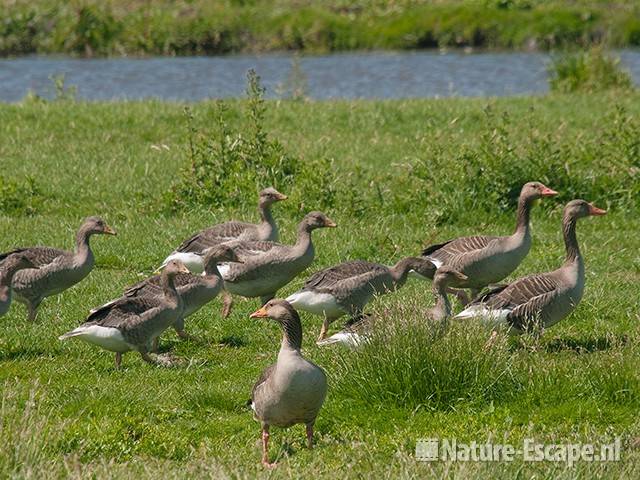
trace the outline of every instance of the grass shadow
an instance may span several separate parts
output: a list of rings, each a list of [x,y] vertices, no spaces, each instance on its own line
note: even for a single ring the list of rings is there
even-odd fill
[[[25,347],[12,350],[0,351],[0,361],[8,361],[24,359],[33,359],[41,357],[50,357],[54,352],[50,350],[46,350],[42,348],[33,348]]]
[[[609,350],[629,344],[629,338],[627,335],[613,336],[608,336],[593,338],[558,338],[546,344],[544,348],[547,352],[552,353],[570,350],[580,354],[591,353]]]
[[[229,335],[222,338],[218,344],[221,346],[226,346],[234,348],[240,348],[246,346],[246,341],[242,338],[238,336],[233,335]]]

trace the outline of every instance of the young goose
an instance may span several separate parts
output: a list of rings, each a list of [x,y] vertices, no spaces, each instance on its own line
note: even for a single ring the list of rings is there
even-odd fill
[[[313,363],[305,359],[301,353],[302,339],[302,328],[299,316],[289,303],[281,299],[274,299],[266,303],[262,308],[251,314],[249,318],[270,318],[279,323],[283,331],[283,337],[276,363],[263,371],[253,388],[249,403],[256,419],[260,422],[262,427],[263,465],[270,467],[276,465],[269,462],[268,452],[269,426],[287,427],[300,423],[305,423],[308,448],[313,448],[313,427],[326,395],[327,389],[327,380],[324,371]]]
[[[289,197],[270,187],[260,191],[258,206],[262,220],[260,224],[254,224],[237,221],[229,221],[201,231],[186,240],[164,260],[163,266],[171,260],[176,259],[180,260],[192,271],[199,274],[204,270],[203,253],[209,247],[228,241],[235,240],[260,241],[278,241],[279,235],[278,229],[271,212],[271,206],[276,202],[285,200]]]
[[[167,328],[175,323],[182,314],[183,304],[181,299],[176,290],[174,280],[179,273],[189,273],[186,268],[180,261],[170,261],[161,274],[161,281],[163,292],[163,296],[125,297],[90,314],[83,324],[77,328],[59,337],[60,340],[76,337],[87,342],[97,345],[107,350],[115,352],[115,360],[116,368],[120,367],[123,353],[134,350],[138,351],[146,362],[168,365],[170,361],[158,358],[152,358],[148,353],[153,340],[161,334]]]
[[[330,323],[346,314],[351,316],[351,323],[357,322],[362,315],[364,307],[374,296],[394,291],[401,287],[406,281],[410,271],[423,278],[436,269],[432,262],[423,258],[407,257],[392,267],[360,260],[347,262],[322,270],[314,274],[304,285],[302,289],[290,295],[287,299],[294,307],[325,318],[324,319],[318,341],[325,339]]]
[[[26,256],[20,253],[8,255],[5,261],[3,261],[0,270],[0,316],[5,315],[9,309],[12,297],[12,290],[11,285],[13,277],[20,270],[28,268],[33,268],[34,266]]]
[[[96,234],[116,235],[116,232],[99,217],[88,217],[83,223],[76,236],[76,244],[74,252],[47,247],[38,247],[22,248],[0,255],[0,269],[8,256],[15,253],[20,253],[27,257],[34,267],[19,271],[13,276],[12,286],[16,299],[27,306],[29,320],[35,319],[38,306],[44,298],[60,293],[84,279],[92,271],[94,264],[94,258],[89,242],[91,235]]]
[[[191,315],[199,310],[206,304],[216,298],[223,286],[223,281],[218,270],[217,264],[223,262],[240,262],[233,249],[224,244],[205,249],[204,260],[205,272],[201,275],[195,275],[191,273],[180,273],[176,275],[174,282],[177,291],[183,301],[184,311],[173,326],[179,338],[187,339],[191,337],[184,331],[184,320]],[[129,298],[149,296],[163,296],[162,275],[155,275],[125,289],[123,296]],[[114,300],[92,311],[92,313],[111,304],[119,300]]]
[[[447,296],[447,290],[451,287],[456,287],[467,280],[465,275],[448,267],[441,267],[435,274],[432,287],[436,302],[435,306],[428,311],[427,316],[434,321],[439,323],[443,330],[446,330],[448,320],[451,315],[451,305]],[[341,331],[323,340],[318,341],[317,344],[321,346],[340,343],[352,348],[356,348],[366,341],[369,336],[372,325],[372,316],[365,316],[360,320],[349,324]]]
[[[531,246],[530,217],[530,210],[536,200],[544,197],[556,195],[557,192],[538,182],[530,182],[523,185],[519,198],[517,210],[517,219],[515,232],[509,236],[480,236],[462,237],[440,244],[427,247],[422,253],[424,257],[432,261],[437,268],[448,265],[465,274],[469,279],[463,288],[470,288],[473,298],[487,285],[497,283],[512,273],[519,265],[529,252]]]
[[[585,280],[584,262],[576,239],[576,224],[578,219],[589,216],[605,215],[606,211],[598,208],[582,200],[573,200],[565,206],[562,225],[566,252],[565,261],[561,267],[551,272],[530,275],[517,280],[508,285],[497,287],[475,300],[462,312],[454,318],[462,319],[479,317],[494,325],[506,325],[512,333],[521,333],[541,326],[545,328],[553,325],[567,316],[576,308],[583,295]]]
[[[245,263],[222,264],[219,268],[225,284],[225,289],[232,294],[248,297],[260,297],[262,304],[273,298],[278,290],[287,284],[313,262],[315,252],[310,233],[315,229],[327,227],[336,227],[336,224],[321,212],[309,212],[299,224],[297,240],[294,245],[285,245],[272,242],[249,242],[237,241],[228,243]],[[230,306],[227,302],[224,309],[228,312]]]

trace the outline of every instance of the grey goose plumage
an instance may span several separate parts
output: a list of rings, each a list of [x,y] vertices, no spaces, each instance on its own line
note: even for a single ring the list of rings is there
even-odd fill
[[[531,275],[519,279],[507,285],[495,287],[475,300],[462,312],[455,317],[461,319],[479,317],[492,324],[507,326],[512,333],[520,333],[538,328],[550,327],[570,314],[582,299],[585,282],[585,270],[583,257],[580,251],[576,235],[576,224],[578,219],[589,216],[606,214],[606,212],[583,200],[573,200],[567,204],[564,210],[562,226],[566,252],[565,261],[561,267],[551,272]]]
[[[171,260],[176,259],[181,261],[192,271],[199,274],[204,270],[203,254],[206,249],[218,244],[234,240],[257,241],[279,241],[279,231],[271,212],[271,206],[276,202],[286,200],[287,196],[270,187],[260,191],[258,206],[262,223],[256,224],[238,221],[228,221],[198,232],[186,240],[163,261],[163,266]]]
[[[116,235],[115,231],[110,227],[99,217],[87,217],[76,234],[75,250],[73,252],[54,248],[41,246],[22,248],[0,255],[0,269],[9,256],[16,253],[24,255],[34,267],[21,270],[14,275],[12,282],[13,291],[17,300],[27,306],[29,320],[35,320],[37,309],[44,298],[60,293],[84,279],[92,271],[94,264],[94,257],[90,245],[90,237],[95,234]]]
[[[204,253],[204,271],[202,275],[197,275],[190,272],[177,274],[174,279],[176,289],[183,302],[183,311],[173,326],[179,337],[184,339],[191,338],[184,330],[184,320],[217,297],[223,287],[223,280],[218,269],[218,264],[222,262],[240,262],[233,249],[225,244],[209,247]],[[150,296],[163,296],[162,276],[157,274],[125,289],[122,296],[132,298]],[[119,300],[114,300],[97,309],[110,305]]]
[[[19,271],[26,268],[33,268],[34,266],[28,258],[27,256],[20,253],[13,253],[15,254],[8,255],[1,265],[0,270],[0,316],[6,315],[10,307],[12,298],[12,290],[11,286],[14,275]]]
[[[182,263],[174,260],[168,263],[161,275],[163,295],[152,295],[140,297],[124,297],[101,308],[91,313],[84,323],[77,328],[59,337],[60,341],[70,338],[78,338],[82,340],[99,346],[115,353],[116,368],[120,367],[122,354],[129,351],[138,351],[144,360],[150,363],[169,364],[167,360],[151,357],[149,353],[152,342],[165,330],[176,322],[182,313],[183,305],[182,300],[176,290],[174,280],[177,274],[189,272]]]
[[[448,326],[448,320],[451,315],[451,305],[446,291],[451,287],[457,287],[468,279],[465,275],[452,269],[451,267],[441,267],[435,274],[433,279],[432,290],[436,301],[434,306],[427,313],[427,317],[436,323],[436,327],[445,332]],[[316,343],[320,346],[335,344],[343,344],[349,347],[354,348],[358,347],[370,337],[374,321],[374,317],[370,315],[364,315],[352,322],[347,323],[344,329]]]
[[[276,363],[265,369],[253,387],[249,403],[257,420],[261,423],[263,452],[262,464],[268,467],[275,465],[269,462],[268,452],[269,430],[270,426],[287,427],[300,423],[305,424],[308,448],[312,448],[314,424],[325,399],[327,390],[327,379],[323,370],[315,364],[306,359],[301,353],[302,339],[302,328],[299,316],[293,307],[283,299],[273,299],[251,315],[250,318],[271,318],[281,326],[283,333],[282,340]]]
[[[527,255],[531,247],[530,212],[535,201],[540,198],[556,195],[558,193],[539,182],[528,182],[522,188],[519,197],[516,218],[516,228],[513,234],[509,236],[478,236],[462,237],[440,244],[427,247],[422,253],[424,257],[432,261],[438,268],[445,265],[449,266],[467,275],[468,279],[463,288],[470,288],[473,298],[487,285],[498,283],[512,273]]]
[[[425,278],[433,275],[435,268],[432,262],[424,258],[408,257],[401,260],[395,265],[390,267],[376,263],[360,260],[346,262],[319,271],[306,281],[302,289],[290,295],[287,299],[295,308],[320,316],[324,318],[318,341],[325,340],[330,323],[344,315],[349,315],[352,323],[357,322],[362,315],[365,305],[375,296],[394,291],[404,285],[411,270],[419,276]]]
[[[248,297],[260,297],[262,304],[273,298],[278,290],[287,284],[308,267],[314,261],[315,253],[311,233],[314,229],[337,226],[334,222],[321,212],[309,212],[298,225],[297,242],[293,245],[286,245],[273,242],[246,242],[242,241],[228,242],[244,263],[232,263],[220,265],[219,269],[225,283],[225,289],[232,294]]]

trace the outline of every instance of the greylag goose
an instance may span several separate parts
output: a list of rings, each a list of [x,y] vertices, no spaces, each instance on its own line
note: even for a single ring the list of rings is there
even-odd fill
[[[222,289],[223,281],[218,270],[217,264],[223,262],[240,262],[232,248],[224,244],[209,247],[204,254],[205,273],[201,275],[195,275],[191,273],[180,273],[176,275],[174,282],[177,291],[183,302],[183,312],[173,326],[178,336],[184,339],[191,338],[184,330],[184,320],[191,315],[199,310],[206,304],[214,299]],[[163,296],[162,275],[154,275],[124,290],[123,296],[130,298],[149,296]],[[93,312],[119,301],[116,299],[92,311]]]
[[[255,224],[237,221],[230,221],[222,223],[201,231],[186,240],[164,260],[163,265],[174,259],[182,261],[192,272],[200,273],[204,270],[203,251],[214,245],[233,240],[262,241],[278,241],[279,235],[277,226],[271,212],[271,206],[276,202],[285,200],[289,197],[270,187],[260,191],[258,206],[262,220],[260,224]]]
[[[120,367],[123,353],[134,350],[139,352],[146,362],[167,365],[172,362],[158,357],[154,358],[149,355],[149,351],[154,339],[170,326],[174,324],[182,314],[183,306],[182,300],[175,287],[175,277],[181,273],[189,273],[188,269],[179,261],[170,261],[164,269],[161,275],[161,281],[163,292],[163,296],[124,297],[91,313],[84,323],[75,329],[60,336],[60,340],[77,337],[82,340],[99,346],[115,353],[115,362],[116,368]]]
[[[448,265],[465,274],[469,279],[463,287],[471,289],[472,298],[488,285],[498,283],[512,273],[519,265],[529,252],[531,246],[530,217],[530,211],[536,199],[555,195],[558,193],[539,182],[529,182],[522,187],[518,202],[516,228],[514,233],[509,236],[480,236],[462,237],[440,244],[429,246],[422,253],[424,257],[432,261],[437,268]],[[460,296],[459,292],[453,292]]]
[[[467,280],[465,275],[448,267],[442,267],[435,273],[432,288],[436,301],[435,306],[427,312],[427,316],[434,321],[439,323],[443,330],[446,329],[446,323],[451,315],[451,306],[447,294],[448,287],[456,287]],[[372,316],[363,316],[361,320],[348,324],[344,329],[316,343],[321,346],[340,343],[352,348],[358,347],[369,337],[372,324]]]
[[[313,262],[315,252],[310,233],[315,229],[327,227],[336,227],[336,224],[321,212],[309,212],[298,225],[297,242],[293,245],[287,245],[271,242],[253,242],[237,241],[228,243],[245,263],[238,263],[222,264],[219,268],[225,284],[225,288],[229,293],[246,297],[260,297],[262,304],[273,298],[278,290],[287,284]],[[224,307],[227,315],[231,305],[227,302]]]
[[[94,257],[89,242],[90,237],[95,234],[115,235],[117,233],[99,217],[88,217],[83,223],[76,235],[76,244],[74,252],[48,247],[41,246],[17,249],[0,255],[0,269],[9,256],[16,253],[21,253],[31,262],[34,268],[22,269],[13,276],[12,286],[16,299],[27,306],[29,320],[35,320],[37,309],[44,298],[60,293],[84,279],[92,271],[94,264]]]
[[[361,318],[364,307],[374,296],[397,290],[406,282],[409,272],[413,272],[417,276],[425,278],[432,275],[435,270],[433,263],[427,259],[414,257],[407,257],[392,267],[360,260],[346,262],[317,272],[310,279],[306,281],[302,289],[290,295],[286,300],[296,308],[325,318],[317,341],[324,341],[330,323],[346,314],[351,316],[351,323],[355,323]]]
[[[313,430],[315,421],[322,406],[327,392],[327,380],[324,371],[318,366],[304,358],[301,352],[302,340],[302,328],[299,316],[289,303],[281,299],[272,299],[249,317],[252,318],[271,318],[281,325],[283,333],[281,346],[276,363],[263,371],[253,388],[249,403],[256,419],[262,426],[263,465],[270,467],[276,465],[269,462],[268,450],[269,432],[270,426],[287,427],[301,423],[306,425],[307,446],[311,449],[313,445]]]
[[[2,263],[2,267],[0,270],[0,317],[6,314],[10,307],[12,296],[12,290],[11,285],[13,277],[20,270],[28,268],[33,268],[34,266],[26,256],[20,253],[16,253],[8,256]]]
[[[507,326],[512,333],[521,333],[539,327],[545,328],[553,325],[567,316],[574,310],[582,298],[585,284],[585,272],[584,263],[576,237],[576,221],[582,217],[606,215],[606,211],[598,208],[583,200],[573,200],[567,204],[564,210],[562,225],[566,252],[565,261],[561,267],[551,272],[531,275],[519,279],[507,285],[497,287],[473,301],[467,308],[454,318],[461,319],[479,317],[492,324]]]

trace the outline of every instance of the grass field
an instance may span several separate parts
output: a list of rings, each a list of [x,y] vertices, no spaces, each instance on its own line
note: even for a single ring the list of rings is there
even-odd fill
[[[611,47],[640,46],[640,11],[636,1],[586,0],[563,1],[559,0],[362,0],[353,1],[335,0],[321,2],[306,0],[228,0],[212,2],[204,0],[111,0],[107,1],[81,0],[70,2],[59,0],[0,0],[3,21],[0,25],[0,55],[21,55],[33,53],[64,53],[87,56],[104,55],[178,55],[295,50],[314,52],[362,49],[404,49],[461,47],[529,49],[550,49],[588,45],[594,42],[607,42]]]
[[[76,325],[92,307],[119,294],[122,288],[150,272],[182,239],[198,229],[230,217],[256,219],[252,198],[236,207],[193,204],[175,211],[167,207],[167,195],[188,166],[187,125],[182,105],[156,102],[125,103],[27,102],[0,106],[0,210],[0,250],[35,243],[69,248],[83,216],[101,214],[118,232],[118,237],[95,237],[92,242],[98,265],[87,279],[67,292],[43,302],[36,324],[27,322],[24,308],[16,303],[1,321],[0,346],[0,478],[274,477],[395,477],[520,478],[631,477],[638,476],[640,427],[637,414],[640,403],[640,331],[638,327],[637,286],[640,272],[638,202],[640,94],[610,94],[494,99],[460,99],[378,102],[268,102],[265,128],[298,161],[329,166],[313,181],[335,194],[305,199],[305,178],[294,178],[279,188],[292,198],[275,208],[283,242],[293,241],[296,223],[307,210],[322,208],[340,227],[314,232],[317,256],[311,271],[345,259],[362,258],[387,262],[419,252],[425,244],[466,233],[509,233],[514,225],[513,197],[523,180],[539,180],[562,193],[558,199],[545,200],[533,213],[534,246],[516,275],[556,268],[564,256],[560,227],[562,204],[578,196],[610,210],[608,216],[583,220],[577,230],[588,268],[585,298],[571,317],[546,332],[542,339],[503,340],[488,353],[482,349],[489,332],[471,323],[458,324],[441,340],[431,338],[423,313],[432,303],[429,284],[413,282],[397,294],[377,300],[370,309],[381,316],[385,341],[357,352],[317,348],[314,343],[321,320],[303,314],[305,353],[328,371],[330,394],[318,420],[315,451],[305,450],[302,427],[273,431],[271,456],[281,463],[275,471],[263,471],[259,464],[259,428],[244,405],[257,374],[274,359],[281,339],[276,325],[248,319],[258,302],[240,300],[229,320],[221,320],[219,300],[187,320],[187,330],[204,338],[206,343],[179,342],[171,331],[162,338],[162,347],[189,361],[181,368],[165,369],[148,366],[135,354],[125,355],[122,371],[114,370],[112,355],[80,342],[59,342],[56,337]],[[525,437],[548,443],[589,442],[598,444],[622,437],[622,461],[610,463],[475,463],[419,463],[413,458],[416,438],[433,437],[520,444]],[[209,102],[192,105],[194,129],[211,129]],[[243,132],[242,102],[229,102],[230,125]],[[299,277],[281,293],[289,294],[305,280]]]

